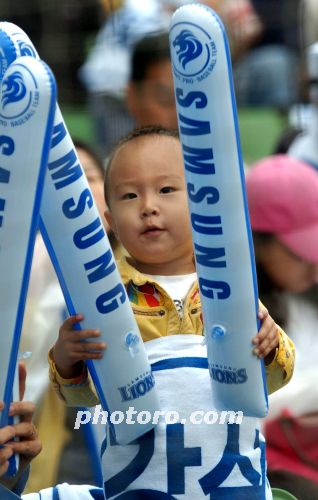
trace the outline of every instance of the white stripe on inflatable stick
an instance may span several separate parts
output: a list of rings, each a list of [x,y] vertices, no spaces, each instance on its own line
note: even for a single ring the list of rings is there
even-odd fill
[[[0,399],[4,401],[5,407],[1,413],[0,426],[6,425],[10,422],[9,407],[12,397],[17,363],[19,343],[35,238],[39,216],[40,203],[46,170],[51,139],[56,100],[55,81],[51,72],[45,63],[29,57],[20,57],[9,65],[3,76],[0,92],[0,274],[1,278],[0,297],[0,324],[1,338],[0,361],[1,372],[0,383]]]
[[[181,7],[173,15],[170,28],[170,44],[180,136],[182,144],[195,255],[201,295],[212,389],[221,409],[241,410],[247,416],[265,416],[267,412],[267,395],[264,365],[252,352],[251,340],[258,331],[257,308],[257,285],[252,241],[245,192],[243,164],[241,152],[235,99],[233,87],[229,47],[222,22],[212,10],[202,5],[194,4]]]
[[[102,331],[101,339],[107,343],[108,347],[102,360],[87,363],[104,410],[111,412],[118,411],[127,412],[132,405],[137,412],[146,410],[152,413],[159,409],[159,402],[151,369],[135,318],[132,311],[127,294],[115,262],[113,254],[85,175],[60,111],[57,105],[47,173],[40,212],[40,229],[60,282],[69,313],[82,312],[86,318],[81,324],[83,328],[98,328]],[[32,53],[37,57],[37,53],[27,35],[18,27],[10,23],[0,23],[0,34],[2,30],[9,36],[17,51]],[[153,423],[129,425],[123,422],[112,427],[118,443],[124,444],[130,442],[154,427]]]

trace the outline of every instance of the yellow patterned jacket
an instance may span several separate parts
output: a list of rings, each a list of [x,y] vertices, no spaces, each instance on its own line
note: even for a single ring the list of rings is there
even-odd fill
[[[122,279],[126,287],[130,302],[142,337],[145,342],[162,336],[181,334],[192,334],[203,335],[202,309],[197,281],[191,288],[184,302],[183,317],[181,318],[172,299],[161,286],[136,270],[129,262],[129,258],[123,257],[118,264]],[[100,403],[93,384],[85,369],[81,376],[74,379],[64,379],[57,373],[51,350],[49,354],[50,374],[50,379],[56,392],[70,406],[93,406]],[[279,329],[279,344],[274,358],[270,364],[266,366],[266,374],[268,393],[270,394],[287,384],[293,374],[295,352],[294,345],[285,332]]]

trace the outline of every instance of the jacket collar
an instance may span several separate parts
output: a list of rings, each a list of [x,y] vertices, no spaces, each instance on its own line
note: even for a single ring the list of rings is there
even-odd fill
[[[152,281],[149,277],[144,275],[134,268],[130,262],[130,256],[123,256],[117,263],[119,271],[121,275],[122,280],[125,286],[131,281],[136,285],[139,286]]]

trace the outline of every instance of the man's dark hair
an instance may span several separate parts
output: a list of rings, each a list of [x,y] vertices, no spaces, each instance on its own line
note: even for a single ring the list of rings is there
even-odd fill
[[[138,138],[150,136],[160,136],[171,137],[179,140],[179,134],[177,129],[171,129],[158,125],[149,125],[145,126],[136,128],[130,132],[119,141],[111,153],[108,159],[106,166],[106,172],[104,178],[104,196],[106,204],[109,206],[109,190],[108,185],[109,173],[112,162],[116,153],[121,146]]]
[[[137,42],[132,53],[130,80],[135,83],[140,83],[145,80],[149,67],[170,59],[169,36],[167,32],[159,32],[155,34],[147,35]]]

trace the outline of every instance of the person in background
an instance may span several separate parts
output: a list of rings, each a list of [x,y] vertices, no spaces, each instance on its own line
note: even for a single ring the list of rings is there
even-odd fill
[[[167,32],[162,32],[157,34],[145,36],[136,44],[132,54],[130,76],[126,91],[126,101],[130,114],[133,118],[135,126],[138,127],[157,124],[169,128],[177,128],[178,125],[174,92],[174,88],[170,56],[169,37]]]
[[[246,175],[247,196],[254,243],[260,299],[266,303],[277,321],[281,324],[295,344],[297,353],[293,383],[269,397],[269,418],[265,427],[266,432],[269,479],[272,472],[280,481],[276,486],[287,484],[283,471],[301,476],[318,484],[317,462],[318,458],[318,393],[317,389],[318,371],[317,365],[318,349],[318,339],[317,335],[318,313],[317,305],[307,299],[303,294],[318,282],[318,173],[314,168],[287,155],[275,155],[263,159],[251,166]]]
[[[296,102],[298,95],[298,84],[300,45],[299,34],[301,27],[301,19],[299,15],[300,0],[284,0],[278,4],[275,0],[239,0],[225,0],[220,8],[220,16],[224,10],[223,18],[231,40],[231,33],[235,33],[232,51],[233,75],[238,106],[253,107],[275,107],[286,111]]]
[[[172,12],[180,5],[187,2],[187,0],[148,0],[144,2],[137,0],[128,0],[112,2],[104,0],[103,4],[107,14],[104,24],[98,33],[95,42],[79,72],[79,78],[87,89],[88,103],[88,110],[92,118],[95,135],[99,152],[102,157],[107,156],[118,140],[136,125],[135,116],[131,114],[125,98],[126,88],[130,79],[132,54],[135,46],[143,37],[163,31],[168,30]]]

